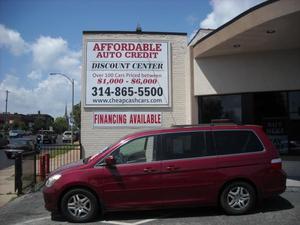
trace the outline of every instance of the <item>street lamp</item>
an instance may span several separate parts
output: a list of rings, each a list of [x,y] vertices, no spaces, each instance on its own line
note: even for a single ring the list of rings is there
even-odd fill
[[[68,76],[65,74],[57,72],[53,72],[55,73],[51,73],[48,75],[59,75],[64,77],[70,81],[72,85],[72,106],[71,121],[71,142],[73,145],[73,138],[74,130],[73,126],[74,120],[74,79],[72,79]]]

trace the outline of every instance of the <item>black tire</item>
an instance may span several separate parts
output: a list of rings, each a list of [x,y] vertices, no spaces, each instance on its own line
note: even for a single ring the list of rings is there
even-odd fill
[[[98,202],[96,197],[89,191],[84,189],[78,188],[79,189],[74,189],[69,191],[62,197],[61,206],[61,212],[62,214],[68,221],[73,222],[87,222],[93,219],[97,214],[99,210]]]
[[[223,209],[227,214],[238,215],[247,213],[252,210],[254,206],[256,201],[256,194],[254,189],[253,186],[246,182],[238,181],[237,182],[233,182],[228,184],[223,190],[220,196],[220,204]]]

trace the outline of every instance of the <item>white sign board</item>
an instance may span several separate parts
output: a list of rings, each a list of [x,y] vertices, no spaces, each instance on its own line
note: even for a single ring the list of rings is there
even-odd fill
[[[161,126],[162,119],[161,117],[161,113],[159,112],[95,112],[93,115],[93,126],[96,127],[157,127]]]
[[[158,107],[169,106],[170,102],[169,73],[170,73],[169,56],[170,47],[168,42],[148,41],[101,41],[88,41],[86,48],[86,81],[85,106],[101,106],[116,107],[133,105],[146,106],[156,106]]]

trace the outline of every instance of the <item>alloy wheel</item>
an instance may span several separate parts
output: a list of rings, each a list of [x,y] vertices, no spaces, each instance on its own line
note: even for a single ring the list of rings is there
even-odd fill
[[[237,210],[241,210],[245,208],[249,205],[250,201],[250,195],[249,191],[245,188],[241,186],[235,186],[229,190],[227,197],[227,204],[232,208],[233,208]]]
[[[78,194],[80,193],[73,195],[69,198],[69,199],[67,203],[67,209],[70,214],[75,217],[80,218],[86,217],[90,212],[92,208],[90,199],[86,196],[83,194]]]

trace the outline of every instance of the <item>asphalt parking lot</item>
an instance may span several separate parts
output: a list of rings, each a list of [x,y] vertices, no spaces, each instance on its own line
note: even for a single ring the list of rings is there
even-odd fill
[[[280,196],[265,200],[263,204],[255,211],[251,214],[239,216],[232,216],[226,215],[219,209],[214,207],[208,208],[206,207],[169,209],[163,210],[149,211],[109,213],[103,219],[99,218],[88,224],[109,225],[141,225],[139,224],[155,225],[159,224],[166,225],[188,224],[207,225],[236,225],[246,224],[249,225],[265,224],[280,225],[295,225],[300,224],[300,187],[289,187],[286,192]],[[70,224],[66,221],[62,220],[52,220],[49,212],[45,210],[43,204],[42,194],[40,191],[33,194],[25,195],[9,203],[0,210],[0,224],[5,225],[20,225],[22,224],[47,225]]]

